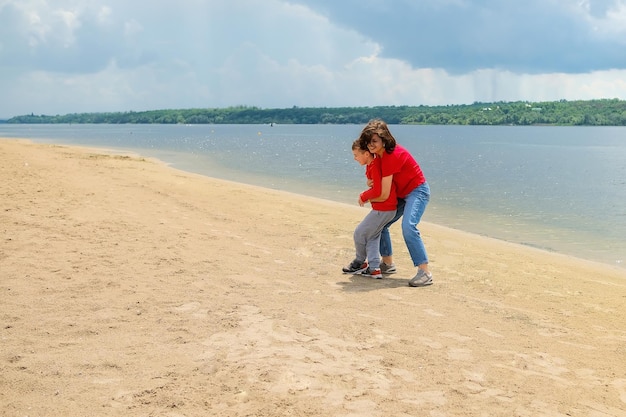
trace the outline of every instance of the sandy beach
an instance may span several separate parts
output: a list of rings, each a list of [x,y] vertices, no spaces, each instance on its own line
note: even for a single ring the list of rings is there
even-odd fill
[[[380,280],[341,274],[341,269],[354,255],[352,231],[369,209],[209,178],[172,169],[157,161],[103,150],[36,144],[23,140],[1,139],[0,276],[0,416],[9,416],[451,416],[591,416],[626,416],[626,270],[474,235],[426,223],[420,227],[431,259],[434,286],[413,289],[406,284],[415,272],[403,242],[398,224],[392,227],[398,273]]]

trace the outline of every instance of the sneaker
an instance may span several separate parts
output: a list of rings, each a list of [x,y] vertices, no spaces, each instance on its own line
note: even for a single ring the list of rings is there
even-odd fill
[[[433,284],[432,274],[426,272],[420,269],[419,269],[417,273],[409,282],[409,286],[414,287],[421,287],[428,286]]]
[[[351,264],[346,267],[342,268],[342,272],[349,274],[356,274],[360,273],[368,268],[368,264],[366,261],[362,261],[354,260]]]
[[[362,274],[360,275],[367,276],[377,279],[382,279],[383,277],[383,273],[382,275],[381,269],[374,269],[369,267],[360,273]]]
[[[396,273],[396,268],[395,264],[389,264],[389,265],[383,262],[381,262],[380,265],[380,267],[382,274],[392,274]]]

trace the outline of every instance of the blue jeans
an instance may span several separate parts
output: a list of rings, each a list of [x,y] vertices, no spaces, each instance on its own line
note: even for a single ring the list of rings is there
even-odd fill
[[[403,199],[398,198],[398,205],[396,215],[390,222],[386,224],[381,233],[380,244],[380,252],[382,256],[391,256],[393,253],[391,240],[389,231],[389,227],[401,217],[403,217],[402,224],[402,230],[403,236],[413,262],[415,267],[429,262],[419,229],[417,227],[428,203],[430,198],[430,188],[426,182],[417,187],[407,196]]]

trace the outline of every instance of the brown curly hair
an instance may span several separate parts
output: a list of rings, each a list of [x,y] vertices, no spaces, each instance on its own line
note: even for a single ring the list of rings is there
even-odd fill
[[[390,131],[386,122],[380,119],[371,119],[363,129],[359,138],[361,148],[367,148],[367,145],[371,142],[372,136],[376,134],[381,138],[384,148],[387,153],[392,153],[396,146],[396,141]]]

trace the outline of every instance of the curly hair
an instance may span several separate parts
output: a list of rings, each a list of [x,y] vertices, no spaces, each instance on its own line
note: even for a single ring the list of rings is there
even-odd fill
[[[387,124],[382,119],[371,119],[363,129],[360,135],[359,141],[362,148],[367,146],[371,141],[373,135],[377,135],[381,138],[384,148],[387,153],[392,153],[396,146],[396,141],[389,129]]]

